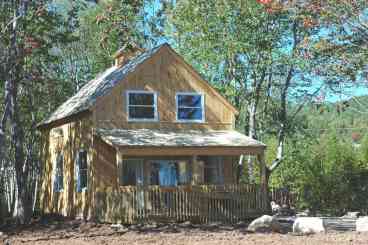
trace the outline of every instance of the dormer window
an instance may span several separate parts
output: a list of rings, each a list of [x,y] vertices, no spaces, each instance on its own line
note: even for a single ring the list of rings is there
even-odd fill
[[[205,115],[204,112],[204,98],[203,94],[195,93],[177,93],[176,96],[177,117],[177,121],[184,122],[204,122]]]
[[[155,121],[158,119],[157,112],[157,95],[155,92],[145,91],[127,91],[127,107],[128,121]]]

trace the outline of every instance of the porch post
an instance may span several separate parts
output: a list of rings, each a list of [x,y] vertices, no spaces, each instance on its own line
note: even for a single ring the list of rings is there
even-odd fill
[[[204,168],[203,164],[205,164],[201,161],[198,161],[197,156],[198,155],[194,155],[192,158],[192,185],[198,185],[203,184],[203,183],[204,173],[203,175]]]
[[[123,155],[118,149],[116,153],[116,157],[117,171],[118,169],[116,179],[117,180],[116,183],[117,183],[116,187],[119,187],[121,183],[120,182],[120,175],[122,171],[122,169]]]
[[[266,212],[267,211],[271,211],[271,210],[268,193],[268,175],[266,163],[265,164],[264,152],[261,152],[263,153],[257,155],[257,158],[260,165],[261,186],[262,196],[263,201],[263,205],[262,205]]]

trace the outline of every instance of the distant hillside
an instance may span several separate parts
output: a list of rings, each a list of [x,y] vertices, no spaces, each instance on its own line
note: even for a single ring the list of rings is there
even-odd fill
[[[314,131],[316,133],[322,133],[331,130],[337,130],[337,131],[357,139],[362,137],[368,134],[368,96],[360,96],[349,99],[350,100],[333,103],[311,103],[304,109],[303,113],[307,119],[308,130]]]

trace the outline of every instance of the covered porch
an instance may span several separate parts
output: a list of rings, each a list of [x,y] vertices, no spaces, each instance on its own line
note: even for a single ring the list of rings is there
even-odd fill
[[[238,183],[238,165],[240,155],[257,155],[262,166],[265,145],[255,140],[249,138],[235,131],[200,131],[196,130],[184,131],[154,130],[147,129],[129,130],[110,130],[100,129],[96,132],[102,140],[116,149],[117,188],[112,187],[96,193],[95,203],[96,217],[106,222],[114,222],[133,223],[150,220],[173,221],[182,221],[189,220],[197,222],[207,222],[218,221],[230,223],[254,217],[269,210],[266,183],[259,185],[246,185]],[[261,165],[261,175],[266,174]]]

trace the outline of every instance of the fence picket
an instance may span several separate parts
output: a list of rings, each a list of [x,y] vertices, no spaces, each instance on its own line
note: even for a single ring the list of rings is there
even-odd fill
[[[212,186],[197,186],[172,188],[155,186],[142,186],[138,187],[134,186],[125,187],[115,190],[109,189],[97,192],[95,200],[96,217],[103,222],[120,222],[127,223],[148,222],[157,219],[165,221],[183,221],[190,220],[203,223],[216,222],[235,223],[264,213],[269,206],[262,193],[262,189],[254,185],[234,185]],[[280,204],[284,204],[293,205],[297,197],[284,190],[271,190],[269,194],[269,200],[273,200]]]

